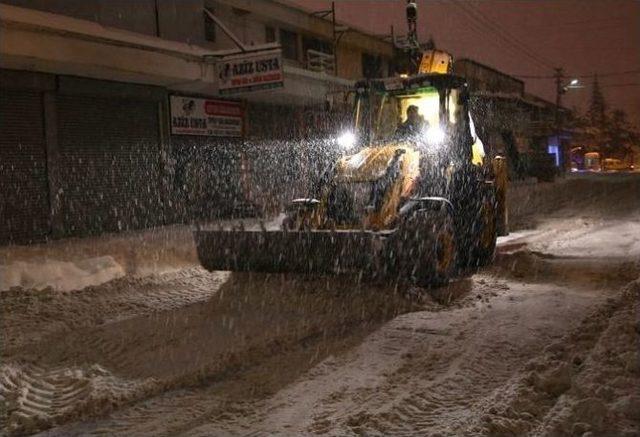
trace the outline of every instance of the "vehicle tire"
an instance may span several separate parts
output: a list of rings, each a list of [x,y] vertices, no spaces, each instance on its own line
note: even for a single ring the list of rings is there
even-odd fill
[[[471,267],[482,267],[490,264],[494,261],[496,247],[498,219],[497,214],[495,196],[493,190],[488,190],[483,194],[477,211],[473,226],[474,233],[471,257],[470,262]]]
[[[455,273],[457,265],[457,251],[455,230],[451,215],[444,207],[441,211],[419,210],[406,219],[402,226],[402,247],[400,251],[402,255],[402,270],[412,283],[422,287],[432,287],[446,284]]]

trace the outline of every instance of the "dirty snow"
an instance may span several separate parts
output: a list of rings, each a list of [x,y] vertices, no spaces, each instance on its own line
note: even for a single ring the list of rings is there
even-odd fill
[[[522,199],[512,211],[512,222],[518,229],[501,240],[495,266],[432,291],[365,284],[350,276],[305,278],[285,275],[210,273],[197,266],[189,227],[175,226],[137,233],[55,242],[49,245],[0,248],[0,265],[20,272],[1,293],[2,366],[0,370],[0,422],[10,435],[49,429],[43,435],[304,435],[313,434],[342,435],[637,435],[640,431],[639,405],[638,328],[640,257],[640,176],[577,177],[513,190]],[[83,286],[83,273],[97,266],[122,266],[118,278]],[[68,272],[73,284],[56,283],[56,275],[30,275],[27,266],[40,264],[44,258],[54,263],[51,271]]]
[[[41,290],[50,287],[55,290],[68,290],[81,289],[89,286],[101,284],[125,275],[124,268],[120,265],[110,256],[101,256],[103,257],[92,258],[75,261],[68,261],[46,260],[36,263],[20,261],[9,264],[5,266],[0,266],[0,290],[7,290],[13,287],[21,287],[26,289]]]

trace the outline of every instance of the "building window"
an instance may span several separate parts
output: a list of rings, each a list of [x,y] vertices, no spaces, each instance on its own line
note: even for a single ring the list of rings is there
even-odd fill
[[[267,26],[265,28],[265,42],[267,43],[271,43],[276,42],[276,35],[275,30],[273,27]]]
[[[204,16],[204,20],[205,40],[211,42],[216,42],[216,24],[205,12]],[[211,8],[204,8],[213,15],[215,11]]]
[[[328,74],[335,74],[335,60],[331,43],[317,38],[307,36],[303,36],[302,40],[303,58],[307,69],[314,71],[327,73]]]
[[[299,60],[298,51],[298,37],[297,33],[288,31],[286,30],[280,29],[280,42],[282,49],[282,54],[285,59],[295,60],[297,61]]]
[[[303,48],[304,56],[306,56],[308,50],[313,50],[327,54],[333,54],[333,50],[332,43],[327,41],[321,40],[317,38],[303,36],[302,42]]]

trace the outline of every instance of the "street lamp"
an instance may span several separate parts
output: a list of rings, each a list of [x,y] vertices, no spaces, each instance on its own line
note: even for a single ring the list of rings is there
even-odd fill
[[[562,93],[566,93],[569,89],[574,89],[583,88],[583,85],[581,85],[579,80],[575,78],[566,84],[562,86]]]

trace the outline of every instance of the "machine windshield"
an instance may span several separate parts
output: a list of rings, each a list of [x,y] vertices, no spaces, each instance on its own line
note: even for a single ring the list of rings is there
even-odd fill
[[[383,143],[394,140],[404,140],[425,134],[432,127],[447,129],[456,124],[460,116],[460,109],[458,103],[458,97],[459,91],[455,89],[440,91],[434,87],[423,88],[395,93],[389,92],[373,92],[369,94],[360,96],[356,113],[356,127],[362,138],[368,139],[371,144]]]

